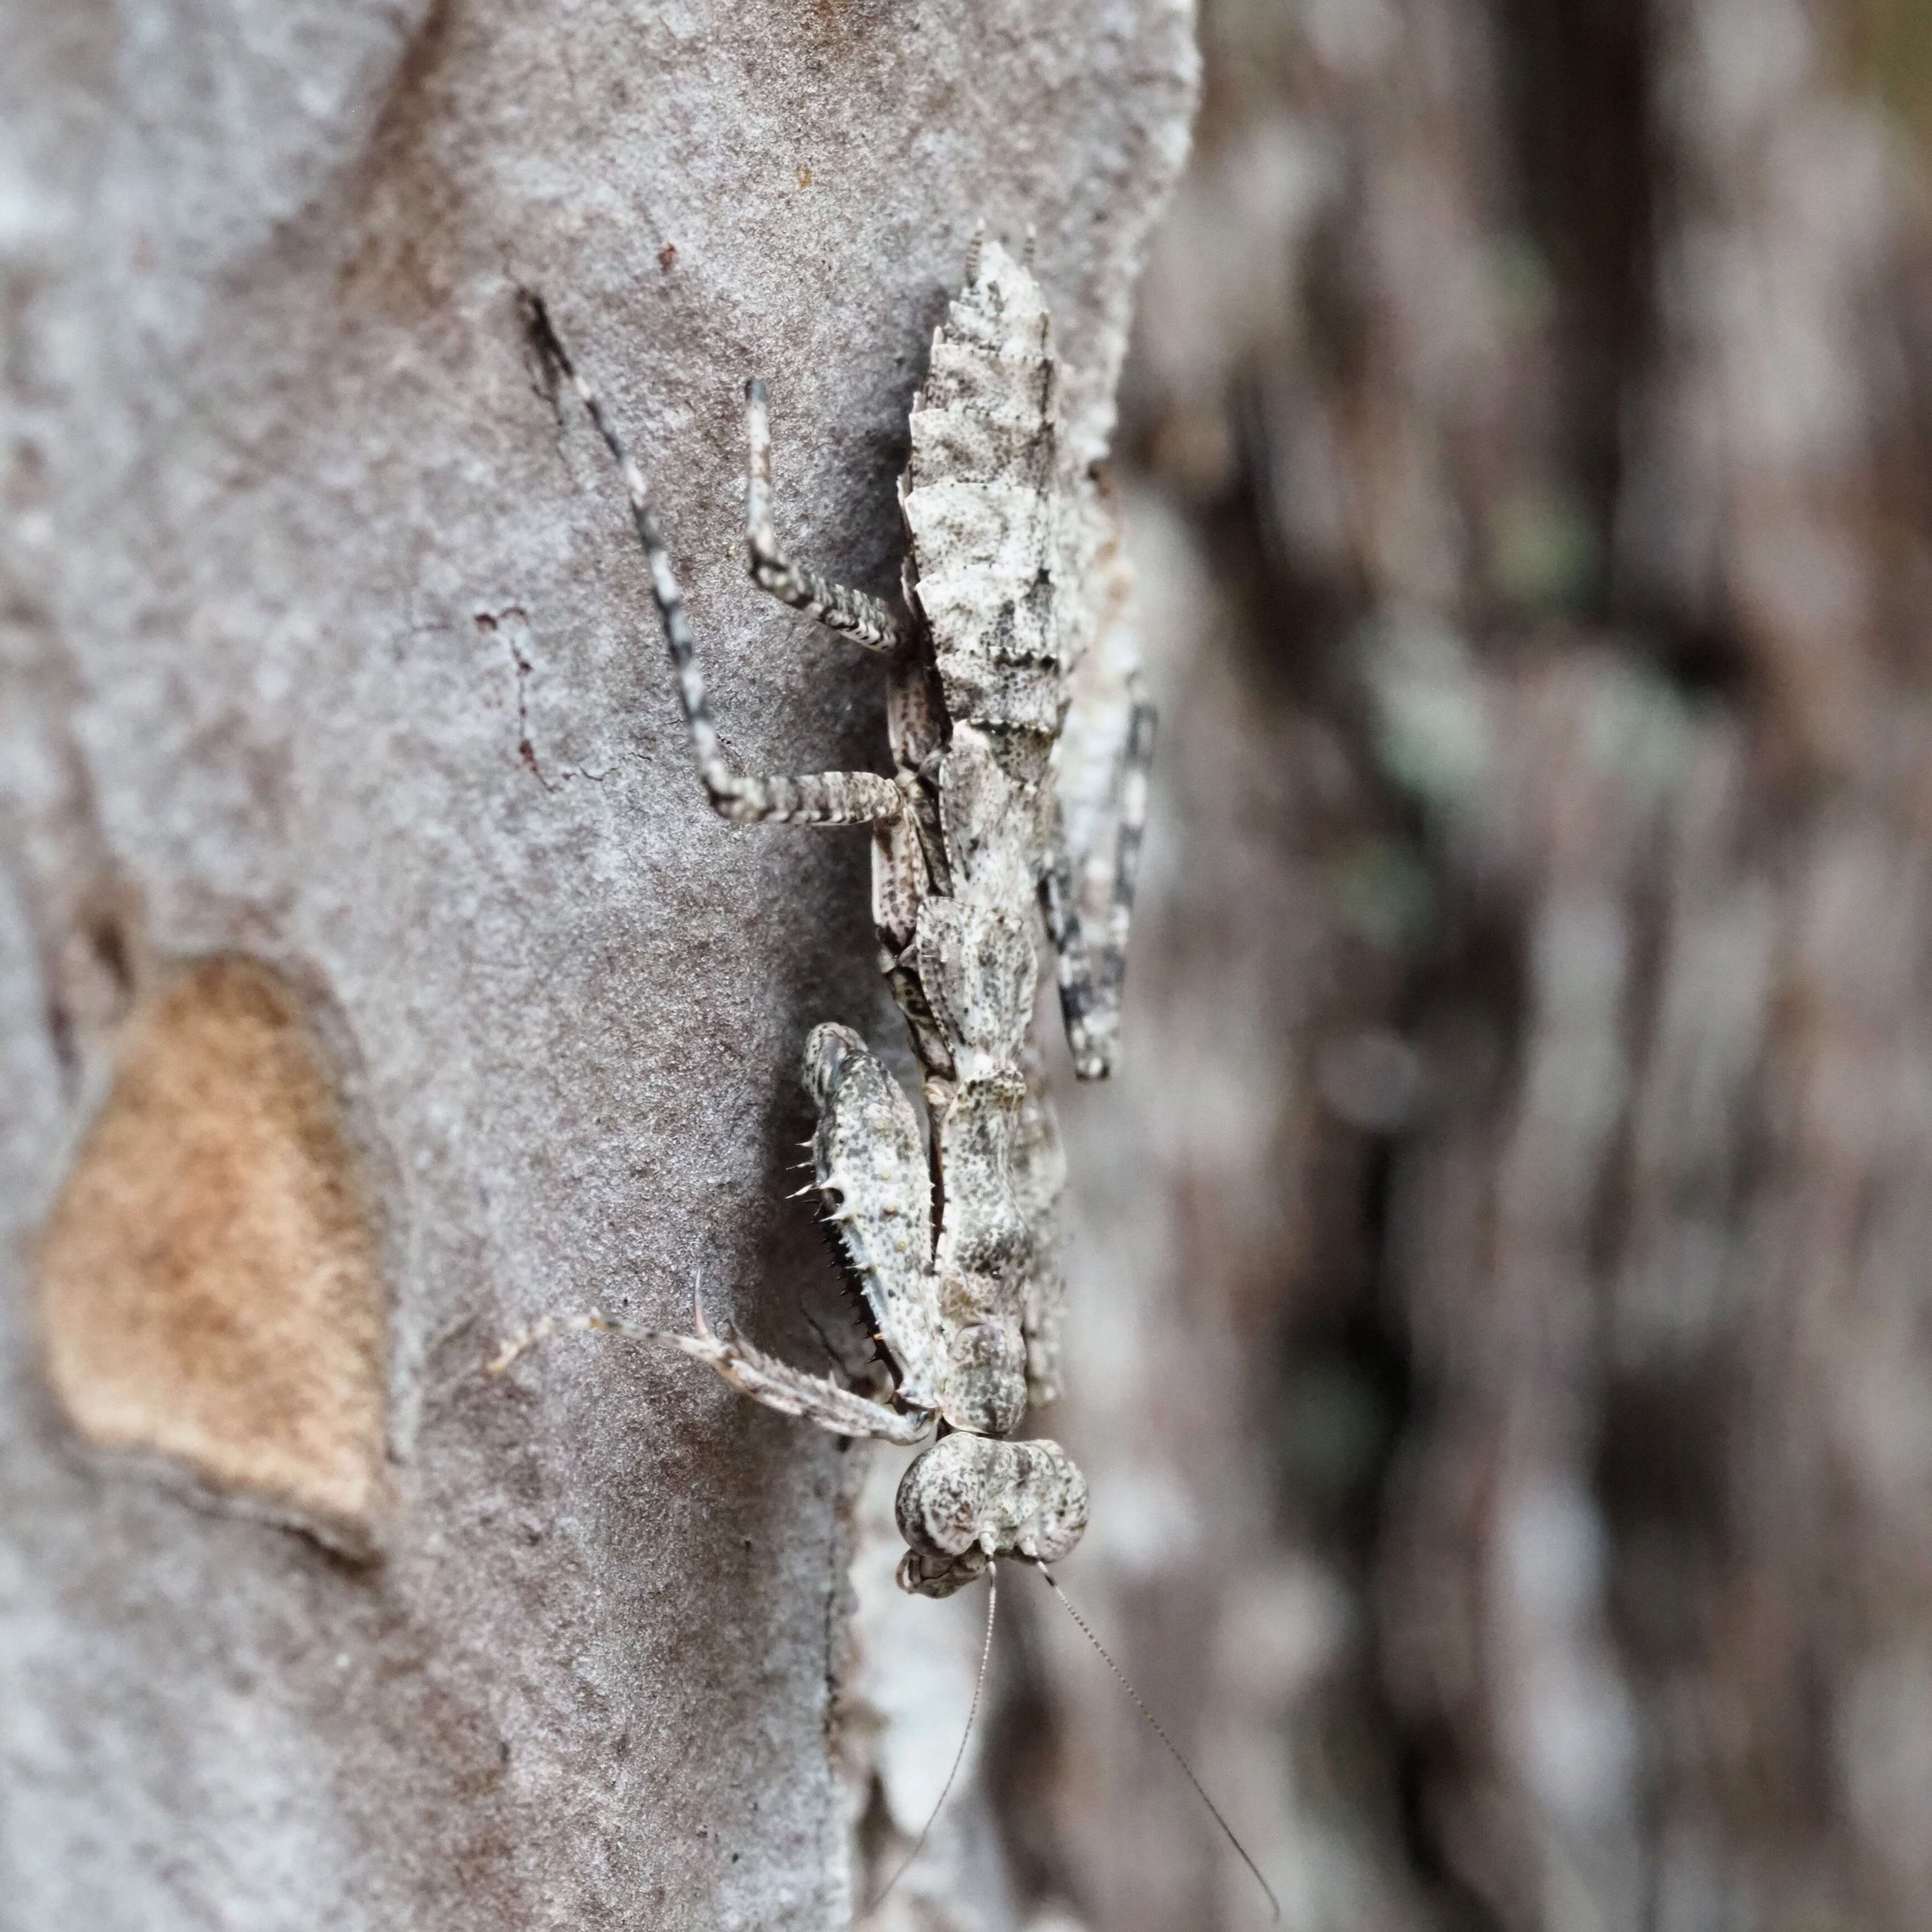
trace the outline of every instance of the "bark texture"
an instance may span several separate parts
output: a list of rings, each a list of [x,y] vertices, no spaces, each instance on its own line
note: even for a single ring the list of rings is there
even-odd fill
[[[757,1340],[806,1362],[843,1302],[808,1207],[784,1199],[809,1118],[797,1056],[815,1022],[886,1024],[867,918],[865,838],[722,825],[704,808],[616,477],[581,424],[555,415],[518,328],[516,285],[540,289],[652,474],[732,750],[767,770],[875,765],[884,747],[878,670],[754,592],[740,563],[744,379],[771,386],[780,528],[802,556],[880,593],[896,580],[907,405],[976,218],[1036,250],[1089,436],[1105,436],[1138,255],[1184,149],[1196,57],[1180,0],[979,6],[388,4],[94,4],[0,9],[0,293],[5,323],[0,618],[0,1210],[4,1216],[0,1477],[0,1923],[26,1927],[840,1926],[853,1909],[849,1830],[884,1742],[841,1720],[859,1456],[742,1402],[675,1358],[573,1340],[492,1383],[481,1372],[505,1333],[541,1312],[593,1306],[681,1326],[695,1280]],[[992,1868],[984,1910],[1018,1911]]]
[[[1920,10],[1866,0],[1325,0],[1294,9],[1213,0],[1196,154],[1150,269],[1124,407],[1150,653],[1166,716],[1119,1093],[1081,1097],[1070,1157],[1082,1210],[1065,1438],[1094,1480],[1085,1595],[1262,1858],[1297,1928],[1899,1932],[1924,1922],[1932,1876],[1932,1355],[1925,1320],[1932,1080],[1932,733],[1928,46]],[[1031,1748],[1015,1754],[1040,1872],[1109,1929],[1263,1922],[1246,1880],[1108,1686],[1084,1687],[1078,1640],[1047,1606]]]

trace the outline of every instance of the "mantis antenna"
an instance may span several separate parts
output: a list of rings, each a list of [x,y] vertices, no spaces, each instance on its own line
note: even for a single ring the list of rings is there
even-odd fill
[[[1180,1768],[1220,1828],[1254,1877],[1269,1901],[1274,1922],[1279,1923],[1282,1915],[1278,1899],[1255,1862],[1205,1790],[1188,1762],[1096,1636],[1060,1587],[1049,1570],[1042,1565],[1039,1574],[1104,1661],[1130,1699]]]
[[[982,1652],[966,1724],[956,1754],[940,1793],[912,1849],[867,1909],[868,1918],[877,1911],[920,1856],[961,1768],[988,1673],[997,1604],[997,1578],[995,1569],[989,1564],[988,1604]]]

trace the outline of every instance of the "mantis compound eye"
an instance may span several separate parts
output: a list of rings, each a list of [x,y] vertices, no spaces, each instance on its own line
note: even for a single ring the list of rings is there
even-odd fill
[[[1088,1492],[1084,1478],[1059,1444],[1046,1439],[1014,1442],[958,1432],[941,1439],[909,1466],[897,1494],[898,1525],[909,1547],[897,1573],[900,1587],[910,1593],[942,1598],[965,1586],[999,1557],[1013,1556],[1040,1563],[1058,1560],[1076,1546],[1088,1520]]]

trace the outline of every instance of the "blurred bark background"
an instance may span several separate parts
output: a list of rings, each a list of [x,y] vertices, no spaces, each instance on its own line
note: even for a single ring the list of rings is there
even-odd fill
[[[1196,149],[1144,286],[1120,439],[1164,736],[1120,1086],[1072,1102],[1079,1292],[1066,1437],[1097,1478],[1082,1588],[1157,1708],[1172,1712],[1300,1928],[1571,1932],[1899,1932],[1925,1924],[1932,1878],[1932,14],[1912,0],[1206,0]],[[1033,1609],[1042,1723],[1010,1756],[1012,1827],[1040,1882],[1108,1930],[1265,1922],[1250,1882],[1051,1603]]]

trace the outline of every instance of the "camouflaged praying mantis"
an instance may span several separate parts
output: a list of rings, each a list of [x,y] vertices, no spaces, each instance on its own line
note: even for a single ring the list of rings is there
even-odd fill
[[[760,777],[736,772],[721,752],[686,612],[642,476],[534,296],[524,297],[530,335],[549,368],[571,382],[622,473],[705,788],[716,810],[730,820],[872,828],[874,915],[883,964],[922,1071],[928,1130],[895,1077],[852,1028],[823,1024],[808,1039],[804,1072],[820,1112],[813,1146],[816,1182],[893,1382],[888,1400],[800,1371],[758,1350],[728,1325],[664,1336],[757,1400],[845,1436],[935,1442],[909,1466],[898,1493],[903,1589],[945,1597],[1006,1556],[1046,1564],[1072,1549],[1088,1519],[1086,1481],[1057,1443],[1010,1438],[1029,1408],[1056,1395],[1063,1298],[1054,1208],[1065,1176],[1058,1135],[1028,1043],[1036,982],[1036,918],[1055,947],[1066,1034],[1082,1078],[1104,1076],[1112,1058],[1155,719],[1132,680],[1113,802],[1111,903],[1099,944],[1088,944],[1079,905],[1092,853],[1071,851],[1056,794],[1057,756],[1076,667],[1102,623],[1118,621],[1124,578],[1111,507],[1095,469],[1070,453],[1048,309],[1028,264],[976,238],[964,284],[934,334],[928,369],[910,413],[911,458],[899,490],[910,540],[901,611],[791,562],[778,546],[771,511],[767,400],[761,382],[748,386],[750,573],[760,587],[860,646],[888,654],[891,778],[865,771]],[[646,1333],[593,1316],[573,1324]]]

